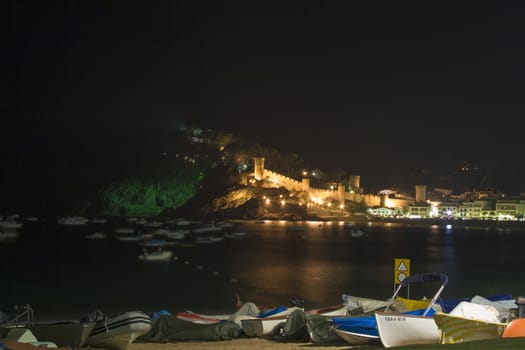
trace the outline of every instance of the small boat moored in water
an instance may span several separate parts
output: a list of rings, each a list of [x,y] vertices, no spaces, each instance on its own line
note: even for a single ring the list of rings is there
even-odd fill
[[[99,240],[104,239],[106,238],[106,234],[102,232],[94,232],[94,233],[86,235],[85,237],[86,239]]]
[[[142,254],[137,257],[141,260],[147,260],[160,261],[169,260],[173,257],[173,253],[172,251],[168,251],[158,250],[152,252],[148,252],[145,248]]]
[[[353,238],[363,238],[367,237],[367,232],[360,229],[351,229],[350,232],[350,236]]]
[[[86,225],[89,221],[89,220],[83,217],[79,216],[67,216],[61,218],[57,220],[57,223],[62,226],[81,226]]]

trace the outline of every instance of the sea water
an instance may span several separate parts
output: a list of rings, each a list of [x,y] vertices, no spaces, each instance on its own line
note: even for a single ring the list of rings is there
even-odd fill
[[[440,224],[385,222],[360,223],[355,226],[369,233],[366,238],[353,238],[342,222],[287,221],[235,221],[234,231],[248,233],[245,239],[228,239],[212,244],[183,244],[166,248],[174,252],[174,258],[168,261],[144,261],[137,258],[143,249],[137,242],[122,242],[115,239],[114,224],[91,224],[75,227],[57,225],[55,220],[24,223],[17,240],[0,241],[0,311],[11,314],[15,305],[32,305],[36,319],[78,319],[97,308],[107,315],[134,310],[149,312],[164,310],[174,313],[187,310],[203,313],[232,313],[237,294],[241,300],[269,306],[289,305],[293,298],[303,298],[307,309],[340,303],[343,294],[380,299],[392,297],[396,279],[396,258],[409,263],[409,274],[435,272],[446,273],[450,280],[442,294],[443,298],[457,299],[504,294],[515,296],[525,295],[524,251],[525,225],[488,225],[463,222],[448,229]],[[85,236],[97,231],[108,233],[104,240],[87,240]],[[415,288],[405,292],[410,297],[422,297]],[[437,287],[422,291],[425,297],[432,297]]]

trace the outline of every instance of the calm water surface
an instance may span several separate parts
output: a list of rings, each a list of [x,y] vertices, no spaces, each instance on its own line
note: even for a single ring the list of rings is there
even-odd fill
[[[363,239],[352,238],[339,222],[271,222],[235,221],[236,231],[247,232],[248,238],[240,240],[226,239],[221,243],[170,247],[176,258],[170,261],[142,261],[137,258],[142,248],[136,243],[120,242],[114,238],[114,225],[88,225],[84,227],[64,227],[56,225],[55,221],[25,224],[15,242],[0,242],[0,310],[10,313],[15,305],[30,304],[35,310],[35,319],[64,318],[78,319],[96,308],[110,314],[132,310],[155,311],[165,309],[174,313],[183,310],[211,313],[233,311],[233,295],[239,294],[243,300],[265,305],[287,305],[293,297],[302,296],[307,308],[337,304],[343,293],[359,296],[385,299],[391,296],[394,288],[394,258],[410,259],[412,274],[422,272],[441,272],[449,275],[449,283],[442,294],[443,298],[464,298],[476,295],[488,296],[498,294],[525,295],[524,251],[525,225],[514,227],[457,227],[447,230],[440,226],[387,223],[364,224],[369,236]],[[110,236],[104,240],[86,240],[84,235],[103,230]],[[421,292],[431,297],[434,290]]]

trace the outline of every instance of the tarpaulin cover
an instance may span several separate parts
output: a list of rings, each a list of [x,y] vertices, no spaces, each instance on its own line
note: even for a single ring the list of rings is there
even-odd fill
[[[162,315],[153,321],[150,331],[136,340],[137,342],[141,342],[163,343],[180,341],[199,340],[211,341],[216,340],[229,340],[240,337],[240,327],[235,322],[229,321],[222,321],[218,323],[210,324],[198,324],[178,319],[176,316],[166,316]]]

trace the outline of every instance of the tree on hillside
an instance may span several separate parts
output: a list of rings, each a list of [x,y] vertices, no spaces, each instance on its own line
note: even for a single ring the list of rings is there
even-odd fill
[[[229,157],[233,164],[239,171],[247,169],[243,165],[249,165],[248,168],[253,168],[253,157],[265,157],[265,168],[295,179],[300,179],[304,165],[304,161],[295,153],[281,154],[277,149],[264,146],[258,143],[249,143],[245,140],[240,139],[230,144],[225,148],[225,152]]]
[[[302,177],[302,173],[304,166],[304,161],[295,153],[286,153],[288,154],[279,155],[271,160],[268,166],[270,168],[289,177],[296,179],[300,179]]]

